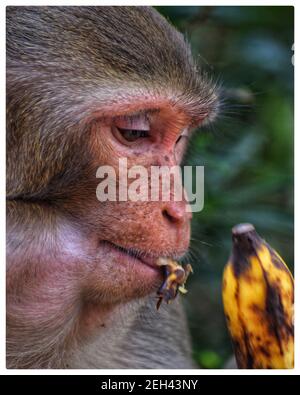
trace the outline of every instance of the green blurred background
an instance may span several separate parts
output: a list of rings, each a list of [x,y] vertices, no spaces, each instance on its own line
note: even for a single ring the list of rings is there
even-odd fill
[[[291,59],[293,55],[292,47],[294,40],[294,7],[266,7],[262,6],[214,7],[177,6],[173,7],[155,7],[185,35],[191,44],[193,52],[200,65],[213,74],[222,87],[223,107],[218,121],[195,134],[190,144],[184,163],[205,166],[205,201],[203,211],[194,215],[190,259],[195,271],[188,284],[189,294],[185,301],[192,335],[194,358],[202,368],[222,368],[233,353],[224,320],[221,299],[221,286],[222,272],[231,250],[231,227],[237,223],[248,222],[254,224],[257,230],[283,257],[293,271],[294,224],[293,219],[293,121],[294,70]]]

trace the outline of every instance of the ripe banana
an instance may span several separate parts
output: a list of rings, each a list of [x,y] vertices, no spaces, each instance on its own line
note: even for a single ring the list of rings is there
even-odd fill
[[[291,369],[294,365],[294,332],[293,317],[294,295],[294,283],[292,275],[281,257],[263,240],[259,237],[252,224],[241,224],[234,227],[232,231],[233,247],[232,253],[224,270],[222,291],[224,308],[227,324],[232,340],[238,367],[244,369]]]

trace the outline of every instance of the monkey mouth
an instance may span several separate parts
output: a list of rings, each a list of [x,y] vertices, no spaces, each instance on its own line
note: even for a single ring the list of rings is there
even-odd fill
[[[138,250],[134,248],[125,248],[121,246],[115,244],[109,241],[103,241],[104,245],[111,250],[115,250],[116,251],[122,256],[123,256],[128,259],[129,258],[132,260],[138,261],[141,263],[159,271],[161,271],[161,266],[160,268],[157,264],[158,258],[161,256],[147,253],[143,251]]]

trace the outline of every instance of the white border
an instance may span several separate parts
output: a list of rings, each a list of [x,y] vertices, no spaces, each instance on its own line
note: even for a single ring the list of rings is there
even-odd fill
[[[300,353],[299,330],[299,321],[298,308],[300,300],[299,294],[300,290],[298,285],[296,285],[295,294],[295,304],[297,308],[295,315],[295,369],[291,370],[231,370],[219,369],[203,370],[199,369],[191,370],[180,369],[164,370],[160,369],[154,370],[137,370],[133,369],[125,370],[118,369],[100,370],[71,370],[67,369],[63,370],[7,370],[5,366],[5,264],[5,203],[4,192],[1,195],[1,242],[0,247],[2,266],[2,274],[0,278],[1,283],[0,288],[1,292],[0,307],[0,374],[9,375],[21,374],[28,375],[51,375],[55,374],[60,375],[85,375],[89,374],[101,376],[106,374],[117,375],[123,374],[128,375],[140,375],[144,374],[151,375],[165,374],[174,375],[178,374],[189,375],[214,375],[218,374],[223,375],[233,374],[240,375],[291,375],[300,374]],[[215,1],[211,2],[205,1],[196,1],[190,0],[187,5],[180,1],[150,1],[146,2],[142,1],[97,1],[89,0],[88,2],[72,0],[72,1],[42,1],[31,0],[30,2],[14,1],[1,3],[0,11],[1,21],[0,27],[1,63],[1,76],[2,80],[1,99],[1,116],[2,132],[1,134],[3,141],[0,145],[0,156],[3,166],[0,167],[1,177],[1,190],[5,191],[5,54],[5,7],[8,5],[61,5],[164,5],[172,6],[225,5],[242,6],[253,5],[257,6],[270,5],[295,6],[295,37],[300,37],[300,5],[296,5],[296,1],[281,1],[277,0],[269,1]],[[297,148],[299,149],[299,138],[296,132],[299,121],[299,113],[295,112],[295,177],[295,202],[300,201],[299,171],[299,164],[300,160],[296,153]],[[299,251],[299,245],[296,241],[299,236],[299,205],[295,205],[295,262],[299,261],[300,256]],[[299,101],[299,76],[295,73],[295,109]],[[295,277],[297,280],[299,275],[297,266],[295,265]],[[295,41],[295,50],[298,44]]]

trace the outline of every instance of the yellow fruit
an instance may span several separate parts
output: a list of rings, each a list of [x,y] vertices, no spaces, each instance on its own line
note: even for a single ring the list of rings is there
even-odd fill
[[[241,224],[234,227],[232,231],[233,246],[232,253],[224,270],[222,291],[225,316],[232,340],[238,367],[252,369],[289,369],[294,367],[294,332],[293,317],[294,295],[294,283],[292,275],[281,257],[263,240],[259,237],[252,224]]]

